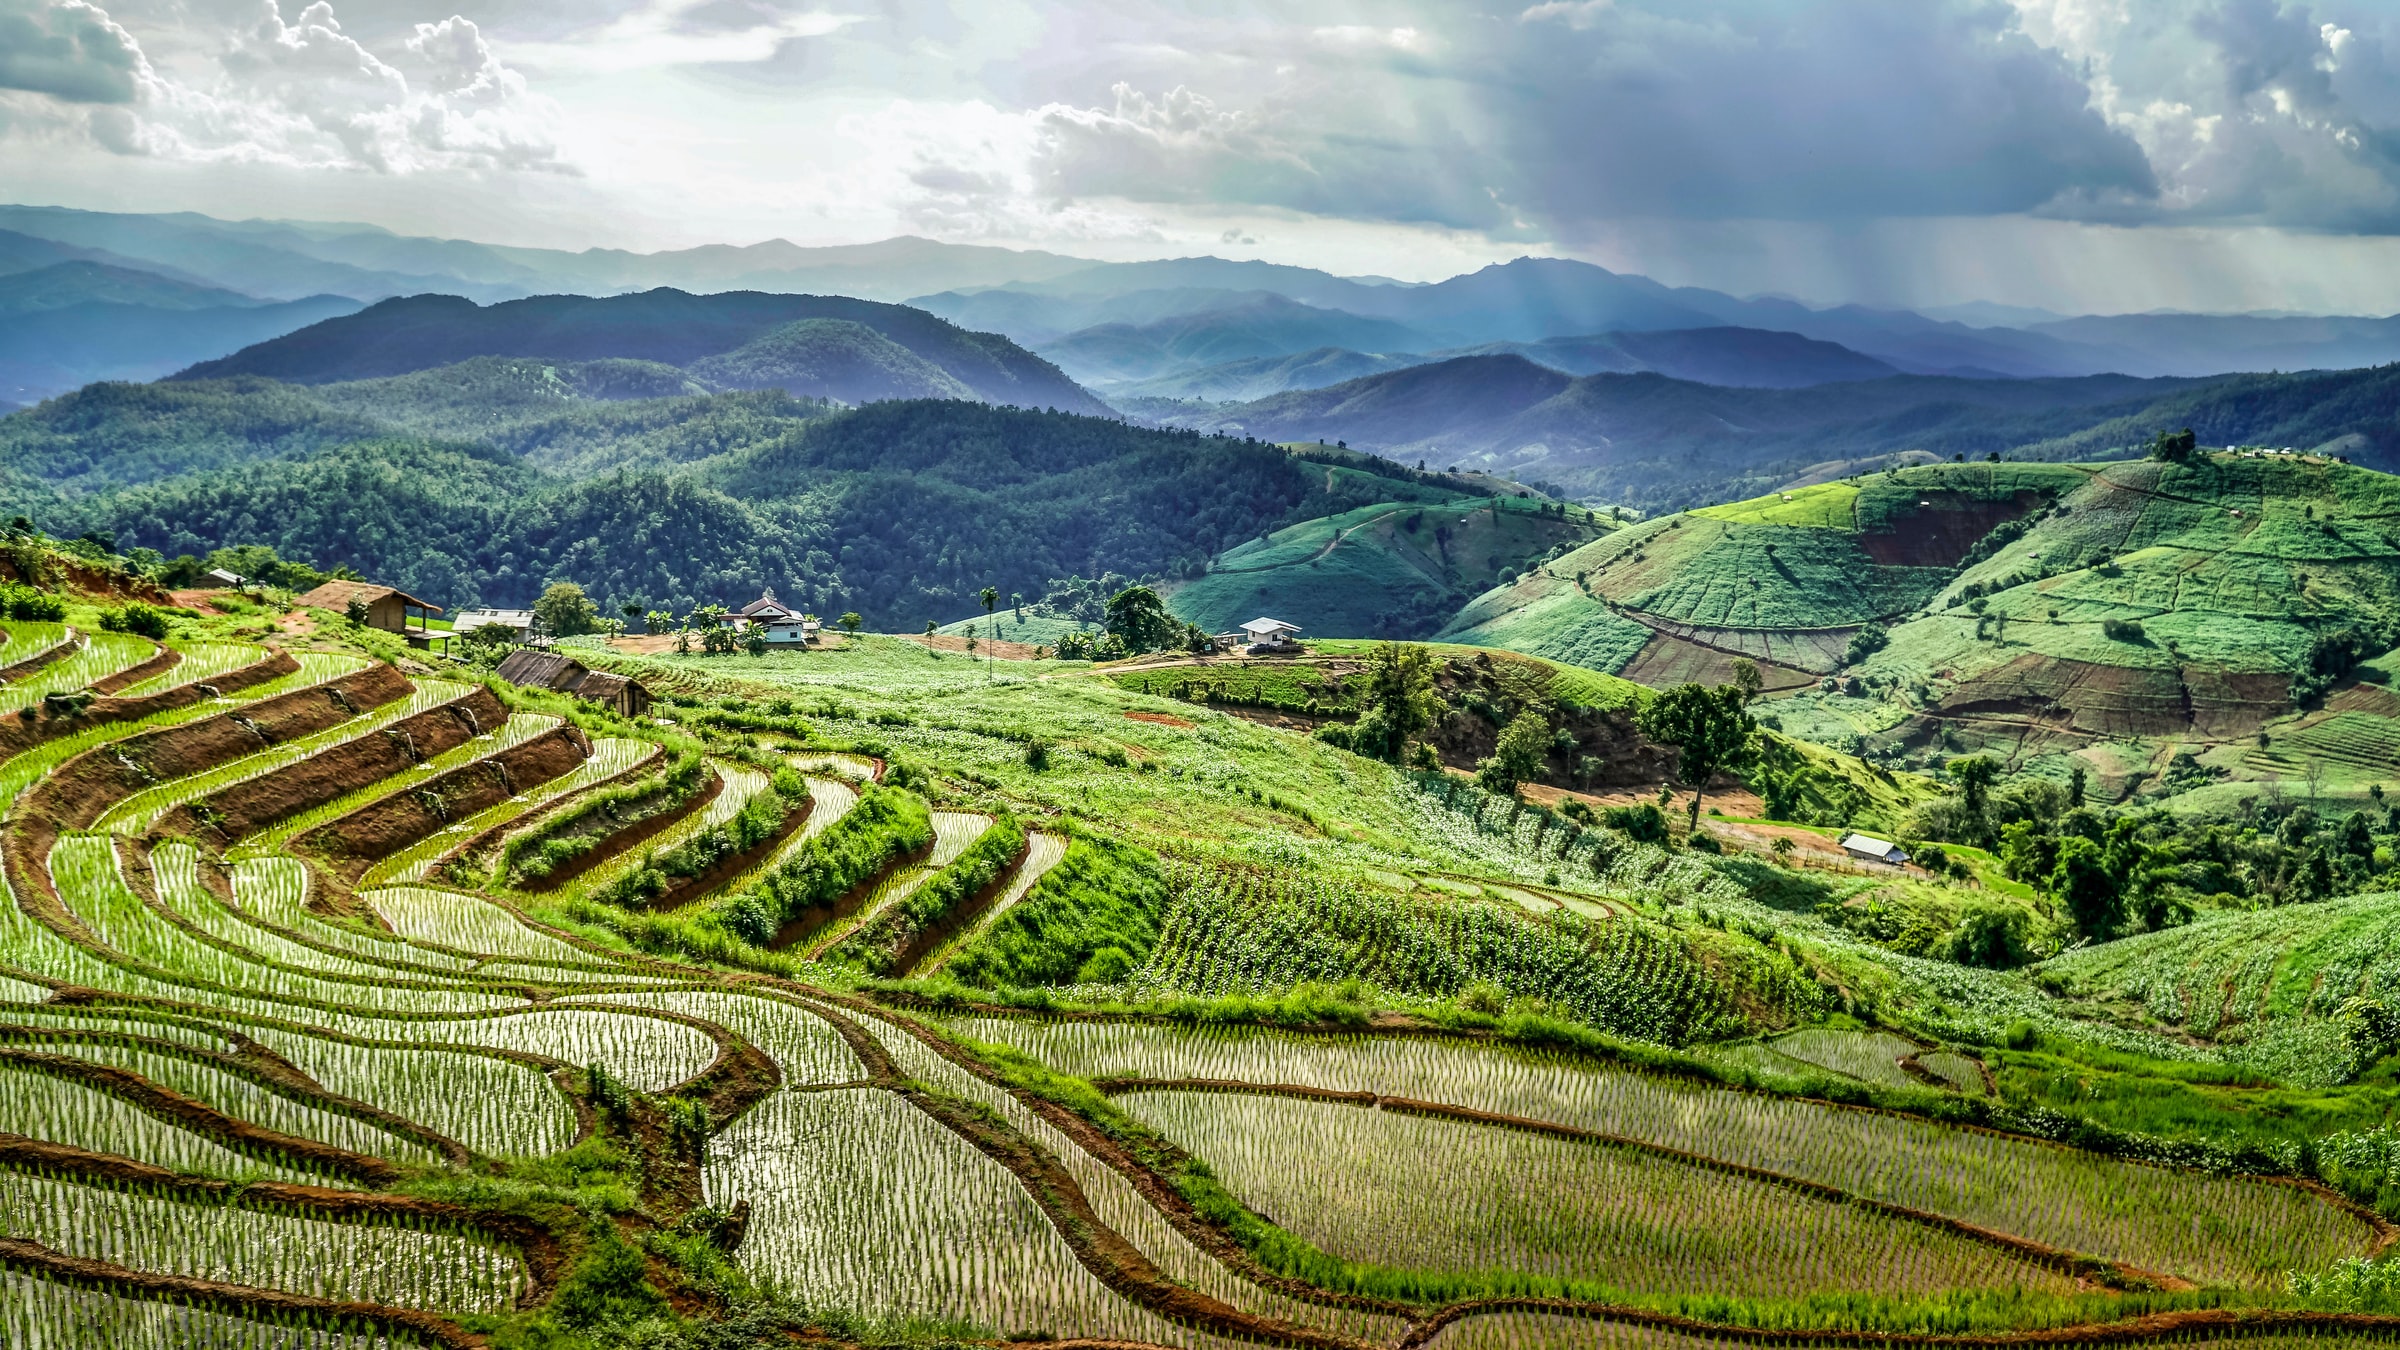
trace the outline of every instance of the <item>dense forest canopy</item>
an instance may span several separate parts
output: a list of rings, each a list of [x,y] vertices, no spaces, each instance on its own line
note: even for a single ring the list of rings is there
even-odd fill
[[[1261,442],[1131,427],[1105,419],[955,401],[889,401],[846,412],[768,392],[575,405],[538,422],[503,416],[488,439],[465,439],[468,417],[453,407],[428,413],[424,387],[378,423],[324,409],[290,386],[249,381],[96,387],[0,424],[13,511],[64,538],[91,531],[171,557],[254,543],[328,569],[342,565],[442,605],[527,605],[553,580],[574,580],[610,605],[676,608],[745,601],[765,586],[817,613],[861,612],[874,627],[907,628],[960,616],[983,586],[1040,595],[1054,578],[1082,575],[1171,576],[1197,571],[1213,553],[1294,521],[1409,492],[1412,472],[1356,459],[1335,470]],[[34,478],[93,483],[133,460],[146,480],[70,494]],[[393,426],[442,424],[450,435],[400,434]]]

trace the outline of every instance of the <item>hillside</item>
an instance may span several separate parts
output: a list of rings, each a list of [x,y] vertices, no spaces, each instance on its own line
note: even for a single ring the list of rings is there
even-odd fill
[[[1606,529],[1578,507],[1569,512],[1547,501],[1430,492],[1418,498],[1388,501],[1300,523],[1229,549],[1211,560],[1205,575],[1180,583],[1166,594],[1173,614],[1214,634],[1261,616],[1275,617],[1329,637],[1423,638],[1442,626],[1465,602],[1501,579],[1574,547]]]
[[[2190,463],[1932,465],[1812,487],[1633,525],[1474,600],[1441,636],[1575,661],[1655,684],[1722,676],[1734,658],[1760,661],[1770,690],[1797,691],[1774,706],[1784,729],[1896,763],[1931,764],[1973,750],[2061,780],[2077,765],[2110,793],[2139,791],[2193,810],[2215,810],[2278,782],[2355,797],[2388,772],[2397,703],[2379,685],[2347,679],[2352,663],[2400,643],[2400,479],[2318,457],[2209,452]],[[1889,644],[1866,654],[1852,640],[1863,630]]]
[[[1326,449],[1322,466],[1263,443],[1136,429],[1114,421],[948,401],[891,401],[840,414],[770,392],[620,401],[575,396],[575,387],[642,385],[662,369],[587,364],[564,371],[497,362],[438,379],[305,387],[250,380],[99,389],[0,422],[13,509],[66,536],[97,529],[124,546],[195,557],[232,544],[263,544],[328,568],[345,563],[441,605],[527,605],[554,576],[573,576],[614,607],[745,603],[766,586],[823,614],[855,609],[894,629],[957,616],[985,584],[1034,595],[1067,576],[1198,574],[1212,554],[1283,526],[1413,491],[1414,474]]]
[[[2226,1301],[2301,1328],[2354,1329],[2284,1282],[2371,1251],[2391,1199],[2372,1146],[2389,1105],[2392,1060],[2349,1032],[2308,970],[2281,973],[2245,1035],[2196,1046],[2138,1025],[2109,1005],[2163,962],[2230,952],[2234,928],[2322,974],[2351,958],[2325,935],[2387,909],[2373,898],[2270,910],[2086,945],[2025,974],[1950,958],[1952,935],[2038,911],[2015,893],[1660,842],[1641,808],[1673,753],[1638,730],[1646,691],[1595,673],[1475,648],[1434,648],[1428,749],[1455,770],[1527,718],[1544,732],[1535,777],[1506,794],[1340,749],[1333,734],[1375,699],[1369,644],[1330,644],[1300,660],[980,661],[873,634],[768,656],[679,655],[575,638],[565,654],[640,679],[660,700],[645,717],[424,658],[382,633],[216,591],[166,614],[163,642],[122,632],[134,569],[30,542],[11,555],[65,619],[0,619],[11,668],[0,858],[21,904],[0,927],[0,960],[26,987],[0,1014],[11,1098],[11,1226],[10,1325],[85,1328],[89,1344],[285,1342],[294,1313],[433,1341],[590,1347],[596,1266],[658,1347],[769,1345],[873,1316],[943,1319],[918,1345],[1000,1325],[1165,1347],[1181,1321],[1290,1350],[1399,1345],[1415,1328],[1516,1336],[1523,1299],[1579,1337],[1668,1318],[1726,1341],[1870,1336],[1917,1347],[1930,1288],[1953,1335],[2101,1334],[2142,1346],[2220,1327]],[[1811,804],[1865,822],[1941,797],[1930,783],[1765,738]],[[1914,955],[1859,932],[1890,905],[1950,918]],[[201,1308],[156,1299],[197,1270],[211,1282]],[[811,1289],[806,1310],[757,1296],[765,1281]],[[1743,821],[1704,827],[1737,850]],[[1694,1300],[1694,1280],[1746,1291]]]
[[[1782,389],[1733,389],[1641,375],[1562,376],[1513,355],[1471,357],[1373,375],[1322,389],[1285,393],[1236,407],[1165,413],[1176,423],[1285,439],[1336,439],[1403,459],[1475,465],[1559,482],[1578,493],[1657,508],[1721,502],[1854,467],[1879,467],[1905,452],[2050,460],[2123,456],[2160,428],[2190,426],[2209,443],[2331,448],[2376,467],[2400,467],[2400,442],[2392,431],[2397,383],[2392,369],[2188,380],[2105,377],[2059,380],[1970,380],[1908,376]]]
[[[549,296],[482,306],[454,296],[425,295],[395,300],[188,368],[177,379],[206,380],[255,375],[304,385],[389,377],[493,355],[571,362],[626,358],[684,367],[711,358],[732,387],[779,387],[803,396],[842,397],[837,388],[884,398],[901,387],[927,397],[933,388],[964,388],[981,401],[1098,414],[1108,410],[1047,363],[997,335],[968,332],[916,309],[849,299],[739,292],[702,296],[664,289],[610,298]]]

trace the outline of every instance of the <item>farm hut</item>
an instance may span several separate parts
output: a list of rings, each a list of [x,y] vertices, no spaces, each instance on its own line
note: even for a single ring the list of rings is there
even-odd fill
[[[777,601],[772,588],[764,588],[759,599],[721,617],[720,623],[739,632],[755,630],[770,646],[799,646],[815,640],[819,632],[819,621]]]
[[[460,611],[453,621],[452,634],[462,637],[484,627],[500,627],[508,629],[521,640],[533,630],[534,616],[530,610],[519,610],[488,608],[475,608]]]
[[[243,586],[245,578],[222,568],[215,568],[204,573],[202,579],[218,586],[230,589],[238,589]]]
[[[366,611],[365,626],[406,635],[420,642],[426,630],[422,622],[414,633],[409,630],[407,620],[412,610],[420,620],[442,612],[442,607],[415,598],[392,587],[362,581],[334,580],[325,583],[299,597],[298,604],[345,614],[354,601],[363,605]]]
[[[1238,631],[1241,641],[1252,651],[1283,651],[1295,648],[1297,635],[1302,631],[1298,626],[1276,619],[1261,617],[1240,625]]]
[[[548,689],[602,705],[629,718],[645,715],[652,699],[640,682],[609,672],[593,671],[564,653],[522,647],[500,662],[496,674],[515,684]]]
[[[1839,842],[1839,846],[1852,857],[1894,866],[1905,865],[1910,856],[1894,843],[1857,833],[1848,833]]]

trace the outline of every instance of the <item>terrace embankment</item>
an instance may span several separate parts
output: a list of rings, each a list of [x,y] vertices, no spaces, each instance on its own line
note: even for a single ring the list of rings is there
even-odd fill
[[[584,836],[595,840],[589,849],[521,887],[530,894],[553,891],[587,871],[618,858],[697,811],[704,809],[725,789],[722,775],[708,772],[694,789],[675,799],[672,787],[661,784],[655,799],[647,796],[626,805],[625,819],[611,812],[580,823],[557,838]],[[646,805],[654,801],[664,804],[643,814]]]
[[[502,725],[508,712],[489,689],[478,686],[461,697],[396,722],[376,732],[334,745],[293,763],[175,806],[156,822],[155,832],[201,839],[220,849],[276,822],[333,801],[467,743],[483,729]]]
[[[2247,735],[2289,710],[2290,676],[2275,672],[2233,672],[2195,666],[2167,667],[2102,665],[2029,653],[1958,685],[1937,709],[1942,718],[2023,718],[2052,723],[2063,734],[2086,740],[2128,736],[2185,735],[2224,738]],[[1930,719],[1926,720],[1929,734],[1939,729]]]
[[[132,721],[195,705],[212,697],[237,692],[296,672],[300,665],[287,653],[275,649],[258,661],[217,678],[213,683],[192,683],[134,698],[115,697],[109,690],[129,688],[139,680],[112,677],[92,686],[103,694],[78,708],[71,704],[56,708],[38,702],[0,720],[0,759],[13,757],[44,743],[69,736],[98,725]]]
[[[589,756],[589,741],[573,723],[565,723],[504,751],[451,769],[305,832],[290,842],[290,850],[320,860],[346,883],[354,884],[373,863],[430,836],[454,822],[498,804],[534,786],[572,772]]]

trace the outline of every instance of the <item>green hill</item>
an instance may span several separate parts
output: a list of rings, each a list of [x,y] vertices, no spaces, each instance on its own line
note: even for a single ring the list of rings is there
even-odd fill
[[[1595,665],[1655,684],[1723,678],[1736,658],[1761,662],[1770,690],[1795,691],[1773,713],[1785,728],[1831,744],[1924,763],[1979,748],[2062,777],[2078,762],[2109,790],[2160,790],[2176,754],[2195,760],[2182,774],[2187,806],[2220,805],[2273,779],[2358,793],[2388,772],[2386,719],[2400,704],[2373,684],[2344,681],[2353,664],[2400,642],[2400,479],[2319,457],[2210,452],[2189,463],[1930,465],[1812,487],[1632,525],[1474,600],[1441,636]],[[1851,643],[1861,631],[1888,644],[1860,659]]]
[[[1428,489],[1420,497],[1380,503],[1294,525],[1235,547],[1211,560],[1206,574],[1175,586],[1166,596],[1172,613],[1212,633],[1264,615],[1297,624],[1308,632],[1341,637],[1418,637],[1440,628],[1461,604],[1499,579],[1593,538],[1607,529],[1591,512],[1528,498],[1472,498],[1460,493]]]

